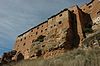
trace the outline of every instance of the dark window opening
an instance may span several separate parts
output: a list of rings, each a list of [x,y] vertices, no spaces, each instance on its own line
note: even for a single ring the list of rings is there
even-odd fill
[[[36,56],[34,55],[32,55],[31,58]]]
[[[61,20],[59,23],[60,24],[62,24]]]
[[[30,31],[33,32],[33,30]]]
[[[26,38],[27,37],[23,38],[26,39]]]
[[[90,4],[89,8],[93,7],[91,6]]]
[[[54,27],[56,26],[55,24]]]
[[[19,47],[19,46],[20,45],[16,46]]]
[[[83,10],[85,10],[84,8]]]
[[[26,50],[29,51],[29,49]]]
[[[44,30],[47,31],[47,29]]]
[[[74,10],[71,11],[74,12]]]
[[[22,40],[23,39],[19,40],[22,41]]]
[[[43,28],[43,25],[42,26]]]
[[[58,15],[61,17],[62,15],[63,14]]]
[[[40,31],[43,32],[43,30]]]
[[[25,43],[22,45],[25,46]]]
[[[36,36],[38,33],[39,32],[36,32]]]
[[[39,29],[39,27],[36,28]]]
[[[53,26],[49,27],[52,28],[53,28]]]

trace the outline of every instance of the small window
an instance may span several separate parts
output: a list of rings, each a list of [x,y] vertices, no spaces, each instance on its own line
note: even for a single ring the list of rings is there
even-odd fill
[[[74,10],[71,11],[74,12]]]
[[[43,30],[40,31],[43,32]]]
[[[47,31],[47,29],[44,30]]]
[[[33,32],[33,30],[30,31]]]
[[[61,14],[58,16],[61,17],[63,15]]]
[[[39,29],[39,27],[36,28]]]
[[[85,10],[84,8],[83,10]]]
[[[36,36],[38,33],[39,32],[36,32]]]
[[[54,28],[56,26],[54,23]]]
[[[49,27],[52,28],[53,28],[53,26]]]
[[[23,39],[19,40],[22,41],[22,40]]]
[[[19,47],[19,46],[20,45],[16,46]]]
[[[59,23],[60,24],[62,24],[61,20]]]
[[[26,38],[27,37],[23,38],[26,39]]]
[[[42,26],[43,28],[43,25]]]
[[[25,46],[25,43],[22,45]]]
[[[93,7],[91,6],[90,4],[89,8]]]
[[[26,50],[29,51],[29,49]]]

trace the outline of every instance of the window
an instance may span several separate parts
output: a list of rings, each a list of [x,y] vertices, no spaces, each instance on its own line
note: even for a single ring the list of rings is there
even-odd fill
[[[16,46],[19,47],[19,46],[20,45]]]
[[[53,28],[53,26],[49,27],[52,28]]]
[[[63,23],[61,22],[60,20],[59,24]]]
[[[27,37],[23,38],[26,39],[26,38]]]
[[[85,10],[84,8],[83,10]]]
[[[33,30],[30,31],[33,32]]]
[[[93,6],[91,5],[88,7],[91,8]]]
[[[71,11],[74,12],[74,10]]]
[[[22,40],[23,39],[19,40],[22,41]]]
[[[47,31],[47,29],[44,30]]]
[[[25,43],[22,45],[25,46]]]
[[[43,32],[43,30],[40,31]]]
[[[38,33],[39,32],[36,32],[36,36]]]
[[[43,25],[42,26],[43,28]]]
[[[58,16],[61,17],[63,15],[61,14]]]
[[[54,23],[54,28],[56,26]]]
[[[36,28],[39,29],[39,27]]]

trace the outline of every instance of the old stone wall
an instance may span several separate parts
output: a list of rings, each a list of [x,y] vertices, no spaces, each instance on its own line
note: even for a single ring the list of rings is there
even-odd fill
[[[68,9],[65,8],[65,9],[54,15],[49,18],[44,22],[30,29],[17,37],[16,42],[14,48],[14,50],[17,50],[17,52],[21,52],[23,54],[25,59],[27,59],[30,57],[30,53],[31,49],[30,51],[31,46],[35,43],[33,42],[36,42],[38,37],[42,35],[42,36],[46,36],[47,37],[51,32],[51,34],[55,33],[53,31],[57,30],[58,32],[64,29],[65,27],[67,30],[67,34],[65,35],[66,37],[65,45],[66,44],[65,48],[68,49],[76,47],[81,46],[81,42],[86,36],[85,37],[85,33],[84,29],[88,27],[91,28],[91,27],[93,23],[92,24],[92,19],[96,19],[94,18],[97,17],[99,14],[100,16],[100,1],[98,0],[93,0],[95,1],[91,1],[90,3],[84,5],[79,8],[78,6],[74,6]],[[49,41],[49,40],[45,40],[45,43],[50,44],[48,43]],[[53,40],[56,41],[56,40],[57,39]],[[41,40],[40,38],[39,40]]]

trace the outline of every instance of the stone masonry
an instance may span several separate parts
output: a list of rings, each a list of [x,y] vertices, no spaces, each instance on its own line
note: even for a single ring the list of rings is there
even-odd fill
[[[42,35],[43,36],[48,36],[49,32],[50,33],[52,34],[54,29],[55,30],[59,30],[58,31],[62,30],[66,28],[67,31],[66,36],[66,41],[64,49],[68,49],[66,50],[76,48],[82,45],[81,41],[85,38],[86,38],[85,31],[86,28],[91,28],[93,24],[93,22],[92,21],[97,18],[100,14],[100,0],[92,0],[92,1],[86,4],[81,6],[82,7],[79,7],[76,5],[67,9],[68,8],[66,8],[58,13],[52,16],[47,20],[36,26],[21,34],[17,37],[16,42],[14,48],[14,50],[18,51],[16,52],[21,52],[23,54],[24,58],[24,59],[28,59],[30,56],[30,49],[31,47],[38,37]],[[46,54],[45,52],[44,56]],[[47,44],[49,44],[48,42]]]

